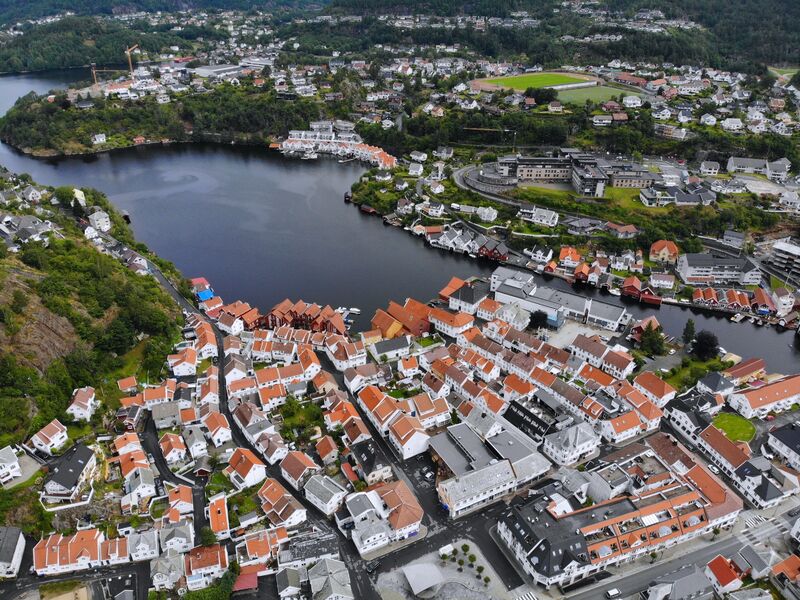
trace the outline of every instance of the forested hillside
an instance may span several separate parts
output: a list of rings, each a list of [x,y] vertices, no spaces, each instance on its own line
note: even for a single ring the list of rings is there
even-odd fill
[[[156,53],[171,46],[188,47],[186,40],[170,33],[147,33],[110,21],[88,17],[70,17],[38,28],[35,33],[18,37],[8,44],[0,48],[0,72],[39,70],[49,68],[60,68],[84,65],[94,62],[100,64],[119,64],[125,61],[124,49],[137,43],[143,51]]]
[[[179,311],[174,303],[153,278],[135,274],[115,259],[96,250],[84,237],[74,222],[73,209],[78,217],[84,213],[80,206],[70,207],[74,197],[72,188],[57,188],[53,193],[67,211],[50,217],[60,228],[60,235],[52,237],[47,247],[38,242],[28,242],[17,256],[7,252],[4,244],[0,244],[0,399],[4,409],[0,414],[0,445],[20,441],[64,411],[74,388],[108,382],[107,394],[116,392],[113,375],[125,363],[128,353],[135,353],[136,361],[155,376],[161,371],[164,356],[178,332]],[[113,235],[135,247],[130,231],[101,193],[86,189],[87,206],[99,205],[113,216]],[[162,262],[164,270],[179,278],[173,266]]]
[[[6,23],[52,15],[70,11],[82,15],[126,14],[142,11],[173,11],[197,9],[246,10],[257,8],[269,9],[276,7],[308,6],[324,4],[324,0],[313,2],[306,0],[23,0],[0,0],[0,23]]]
[[[92,136],[97,133],[106,133],[109,148],[131,146],[136,135],[158,141],[162,139],[178,140],[203,139],[257,143],[265,143],[272,135],[284,135],[290,129],[303,127],[320,116],[320,106],[309,100],[286,101],[278,99],[274,92],[266,92],[251,86],[236,87],[225,84],[203,95],[187,95],[169,104],[158,104],[152,97],[129,105],[113,100],[96,99],[93,110],[80,110],[71,106],[63,97],[50,104],[31,94],[20,99],[0,121],[0,138],[17,147],[34,153],[49,154],[74,154],[92,149]]]
[[[732,65],[737,61],[753,61],[768,64],[777,63],[796,64],[800,61],[800,3],[796,0],[641,0],[607,0],[604,4],[609,11],[633,14],[641,8],[656,8],[662,10],[666,17],[688,18],[708,28],[710,36],[697,32],[690,32],[666,41],[664,36],[627,34],[623,43],[607,45],[609,51],[616,50],[619,55],[634,57],[627,50],[641,47],[641,59],[662,58],[666,60],[703,60],[717,57],[720,64]],[[516,10],[525,10],[544,20],[541,29],[550,32],[550,48],[533,41],[541,36],[535,32],[525,32],[521,35],[503,30],[493,36],[489,31],[485,45],[509,52],[527,52],[535,60],[534,50],[541,49],[546,59],[563,55],[556,40],[559,35],[572,34],[570,23],[579,23],[582,19],[563,8],[557,15],[551,10],[562,3],[552,0],[476,0],[464,2],[452,0],[333,0],[329,7],[330,12],[364,14],[428,12],[441,15],[474,14],[490,16],[506,16]],[[435,35],[468,36],[468,32],[454,32],[438,31]],[[599,50],[586,48],[590,54]]]

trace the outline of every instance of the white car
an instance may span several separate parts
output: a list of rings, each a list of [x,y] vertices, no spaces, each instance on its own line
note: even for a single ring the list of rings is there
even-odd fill
[[[614,598],[619,597],[621,593],[619,589],[616,588],[612,588],[606,592],[606,597],[609,598]]]
[[[720,473],[719,469],[714,465],[712,464],[708,464],[708,469],[713,473],[717,475],[721,474]]]

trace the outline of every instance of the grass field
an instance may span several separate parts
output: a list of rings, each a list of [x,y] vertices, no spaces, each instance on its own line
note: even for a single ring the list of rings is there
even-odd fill
[[[788,75],[790,76],[797,72],[800,68],[796,66],[792,67],[776,67],[772,66],[768,69],[779,75]]]
[[[722,430],[729,439],[735,442],[742,441],[748,442],[755,436],[755,426],[747,419],[737,414],[729,413],[719,413],[713,420],[713,425]]]
[[[594,87],[582,88],[560,91],[558,93],[558,97],[561,102],[582,105],[587,100],[594,102],[604,102],[621,95],[642,95],[630,91],[608,86],[596,86]]]
[[[523,91],[529,88],[539,88],[565,84],[578,83],[585,81],[584,79],[557,73],[530,73],[528,74],[491,79],[487,80],[487,83]]]

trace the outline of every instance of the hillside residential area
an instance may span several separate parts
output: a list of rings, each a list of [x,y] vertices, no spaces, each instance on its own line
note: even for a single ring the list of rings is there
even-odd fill
[[[207,600],[490,599],[800,600],[800,43],[798,6],[793,0],[565,1],[422,2],[166,0],[0,2],[0,518],[0,595],[20,600]]]

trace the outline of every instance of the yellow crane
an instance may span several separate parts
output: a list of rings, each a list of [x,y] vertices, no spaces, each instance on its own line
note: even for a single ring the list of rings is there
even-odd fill
[[[91,71],[93,79],[94,84],[97,85],[98,83],[97,77],[97,73],[106,72],[118,72],[120,69],[99,69],[96,67],[96,63],[91,63]]]
[[[134,76],[133,71],[131,52],[139,47],[138,43],[124,50],[127,56],[131,78],[132,80]]]

